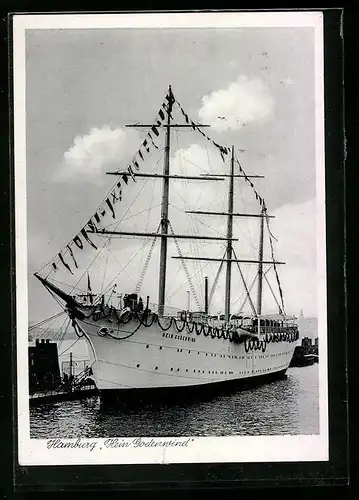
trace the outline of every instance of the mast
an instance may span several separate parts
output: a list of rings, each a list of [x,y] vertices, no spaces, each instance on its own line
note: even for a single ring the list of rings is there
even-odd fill
[[[169,195],[169,182],[170,160],[170,133],[171,129],[170,125],[171,121],[172,101],[172,93],[171,86],[169,86],[169,93],[168,91],[169,100],[167,108],[167,120],[166,135],[164,157],[162,198],[161,211],[161,234],[163,235],[167,235],[169,222],[168,217]],[[164,310],[166,278],[167,254],[167,245],[168,237],[162,236],[161,239],[159,276],[158,312],[158,316],[163,316]]]
[[[230,239],[227,242],[227,250],[226,255],[227,259],[226,270],[225,298],[225,319],[228,323],[230,315],[231,286],[231,285],[232,243]],[[232,238],[233,234],[233,203],[234,181],[234,146],[232,146],[231,166],[230,175],[229,189],[228,206],[227,229],[227,238]]]
[[[263,242],[264,224],[265,210],[262,206],[261,215],[260,229],[259,246],[258,271],[258,283],[257,306],[257,315],[260,316],[262,311],[262,297],[263,275]]]
[[[205,280],[205,314],[208,314],[209,312],[208,295],[208,278],[206,275]]]

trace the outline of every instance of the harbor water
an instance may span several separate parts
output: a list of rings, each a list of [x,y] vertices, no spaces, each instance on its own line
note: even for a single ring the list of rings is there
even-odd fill
[[[286,378],[253,388],[238,390],[226,395],[217,395],[204,401],[148,403],[142,405],[111,407],[103,405],[99,397],[95,396],[77,401],[63,401],[30,407],[30,438],[82,438],[131,437],[196,436],[260,435],[319,434],[319,416],[318,363],[310,366],[289,368]],[[59,346],[60,360],[60,366],[69,354],[65,342],[71,346],[72,341],[65,341]],[[82,353],[77,342],[77,356],[86,359],[86,352]]]

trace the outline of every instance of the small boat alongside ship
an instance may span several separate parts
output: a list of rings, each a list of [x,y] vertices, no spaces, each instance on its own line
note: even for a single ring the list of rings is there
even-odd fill
[[[234,147],[221,146],[202,131],[205,126],[192,121],[177,100],[170,87],[154,122],[150,125],[135,124],[131,127],[150,130],[128,168],[109,173],[117,178],[107,197],[88,222],[61,252],[35,275],[49,292],[64,308],[78,337],[86,340],[91,360],[92,378],[103,397],[142,390],[146,393],[162,390],[173,393],[177,390],[206,389],[250,380],[265,381],[284,375],[290,365],[299,335],[296,318],[286,314],[278,270],[280,263],[274,258],[273,236],[269,227],[270,219],[266,204],[254,185],[251,176],[244,172]],[[110,248],[110,242],[129,239],[134,250],[149,245],[147,256],[138,271],[138,276],[132,276],[133,286],[125,285],[126,275],[119,273],[127,266],[123,260],[109,282],[94,290],[94,273],[102,271],[106,275],[106,258],[94,270],[90,265],[80,271],[79,260],[86,244],[96,255]],[[123,201],[123,193],[138,188],[138,183],[149,180],[162,183],[161,202],[156,226],[137,229],[122,227],[123,219],[117,220],[115,210]],[[221,181],[228,184],[225,210],[196,209],[195,200],[190,199],[182,215],[187,216],[192,233],[175,231],[176,221],[168,212],[171,206],[170,187],[173,180],[177,183],[199,183],[198,198],[207,186]],[[180,174],[172,171],[174,130],[198,133],[218,155],[218,161],[226,168],[218,172],[210,170],[192,176],[183,169]],[[259,236],[253,257],[241,257],[241,240],[235,232],[234,220],[258,221]],[[185,277],[188,301],[185,305],[182,298],[177,308],[170,306],[168,296],[168,268],[179,262]],[[238,210],[235,196],[243,182],[252,192],[259,211]],[[162,134],[164,140],[162,169],[145,172],[141,169],[150,153],[160,151],[158,143]],[[263,308],[263,284],[268,285],[275,302],[276,312],[264,313]],[[221,275],[224,279],[222,310],[214,313],[212,303]],[[199,227],[209,228],[208,219],[222,220],[225,230],[193,230],[193,220],[199,221]],[[240,289],[233,282],[234,272],[238,274],[245,300],[237,307],[232,296]],[[73,285],[55,278],[61,269],[71,278],[78,272],[81,278]],[[143,295],[142,286],[150,265],[156,278]],[[255,279],[249,284],[242,269],[247,266],[256,268]],[[210,290],[206,266],[216,266],[217,270]],[[278,299],[268,278],[270,270],[273,274],[278,287]],[[264,240],[269,241],[270,257],[264,258]],[[153,252],[159,241],[159,261],[153,262]],[[183,119],[183,123],[174,120],[175,107]],[[176,255],[169,255],[170,243],[175,243]],[[182,242],[188,242],[187,253],[181,247]],[[190,298],[196,302],[197,309],[190,306]],[[116,222],[104,223],[107,215]],[[206,250],[217,245],[216,253]],[[152,302],[155,293],[158,298],[157,303]],[[82,289],[79,284],[81,279],[84,283]],[[218,246],[222,253],[218,258]],[[256,301],[252,296],[256,289]]]

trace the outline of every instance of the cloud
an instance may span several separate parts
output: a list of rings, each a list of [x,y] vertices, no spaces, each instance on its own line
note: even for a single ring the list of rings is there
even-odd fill
[[[272,220],[271,225],[274,234],[278,239],[278,243],[275,242],[277,260],[283,260],[286,264],[279,269],[287,312],[299,314],[300,308],[304,310],[306,315],[316,315],[318,299],[317,292],[317,282],[318,276],[317,241],[316,200],[314,198],[299,204],[289,204],[281,207],[274,211],[275,219]]]
[[[213,92],[208,96],[204,96],[202,100],[202,106],[199,112],[200,119],[207,123],[220,132],[228,130],[236,130],[240,129],[248,123],[252,123],[256,122],[261,123],[270,117],[274,108],[274,100],[267,87],[261,79],[257,78],[251,79],[245,76],[241,76],[234,82],[230,83],[227,89],[218,90]]]
[[[57,174],[57,180],[73,180],[80,176],[83,181],[84,175],[92,180],[100,180],[104,178],[104,170],[110,167],[119,168],[125,161],[130,159],[140,144],[139,133],[134,130],[125,130],[118,128],[113,129],[109,126],[105,125],[100,128],[92,128],[89,133],[82,136],[76,136],[72,146],[63,154],[63,164]]]

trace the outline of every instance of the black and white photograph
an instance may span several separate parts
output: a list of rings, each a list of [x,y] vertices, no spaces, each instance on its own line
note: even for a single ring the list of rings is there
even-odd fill
[[[19,462],[24,465],[152,463],[328,461],[325,198],[323,44],[322,14],[318,12],[231,13],[14,15],[13,23],[15,203]]]

